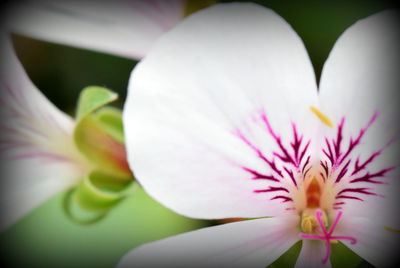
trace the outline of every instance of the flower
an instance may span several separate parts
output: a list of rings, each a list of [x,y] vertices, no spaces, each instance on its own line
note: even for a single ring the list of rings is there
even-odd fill
[[[10,7],[7,24],[11,31],[27,36],[44,40],[96,50],[134,59],[141,59],[147,52],[156,39],[181,21],[186,14],[208,5],[210,1],[188,3],[184,0],[141,0],[129,1],[125,0],[111,1],[94,1],[90,0],[80,1],[56,1],[40,0],[14,4]]]
[[[94,96],[97,102],[95,107],[88,105],[88,101],[83,103],[90,93],[99,92],[106,96],[116,97],[116,95],[104,89],[94,90],[90,88],[82,92],[80,100],[84,108],[76,121],[56,108],[34,85],[29,79],[14,52],[8,36],[2,31],[0,47],[1,62],[0,75],[0,144],[2,179],[2,192],[0,199],[2,217],[0,230],[6,229],[27,213],[57,193],[75,186],[82,181],[84,185],[80,188],[89,187],[91,191],[86,190],[86,200],[89,194],[102,195],[101,191],[91,179],[102,175],[103,180],[108,179],[118,179],[118,183],[121,189],[132,181],[132,174],[126,162],[126,152],[121,139],[115,138],[102,127],[93,111],[103,105],[101,95]],[[97,197],[97,201],[103,202],[102,209],[110,203],[114,204],[124,195],[116,190],[112,195]],[[115,124],[117,120],[109,116],[108,120]],[[113,109],[111,116],[116,117],[116,113]],[[103,115],[109,110],[103,109]],[[109,180],[108,185],[115,183]]]
[[[1,231],[15,222],[29,211],[55,194],[76,184],[81,175],[87,172],[91,167],[87,161],[83,158],[74,145],[72,134],[75,124],[72,118],[60,111],[51,103],[46,98],[33,84],[29,79],[15,55],[8,37],[3,33],[1,42],[0,97],[0,106],[1,124],[0,143],[2,178],[1,210],[2,214]]]
[[[390,265],[399,243],[397,210],[399,178],[399,133],[397,100],[399,82],[397,76],[400,61],[398,51],[399,33],[397,29],[398,15],[396,11],[385,11],[358,22],[347,30],[336,43],[324,67],[318,90],[312,66],[301,40],[286,22],[272,11],[253,4],[232,4],[216,6],[195,14],[164,35],[132,73],[124,116],[129,161],[138,180],[151,196],[174,211],[193,218],[218,219],[235,217],[255,219],[221,225],[191,232],[144,245],[130,252],[122,260],[119,266],[169,267],[265,267],[272,263],[296,242],[302,239],[302,247],[296,267],[330,266],[331,243],[340,241],[374,266]]]

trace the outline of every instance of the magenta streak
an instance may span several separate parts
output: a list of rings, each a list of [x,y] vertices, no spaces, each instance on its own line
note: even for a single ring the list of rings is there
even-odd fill
[[[321,172],[319,173],[321,177],[322,177],[324,182],[326,181],[326,179],[325,175]]]
[[[293,148],[294,154],[294,158],[297,163],[298,163],[299,159],[299,155],[298,155],[300,147],[303,137],[304,136],[298,137],[297,130],[295,124],[292,123],[293,135],[293,142],[290,142],[291,147]]]
[[[259,193],[272,192],[283,191],[289,193],[289,192],[286,188],[282,187],[276,187],[270,186],[268,189],[254,190],[255,193]]]
[[[354,149],[357,145],[359,145],[362,138],[371,125],[374,123],[378,116],[379,115],[375,112],[369,121],[366,127],[362,128],[359,133],[359,134],[355,140],[352,139],[354,138],[350,138],[350,141],[349,146],[346,152],[343,156],[339,161],[339,165],[343,162]],[[342,131],[342,129],[339,130]]]
[[[340,122],[337,131],[337,136],[332,140],[332,144],[326,137],[325,139],[326,147],[327,148],[322,150],[325,155],[326,155],[334,168],[341,165],[351,153],[360,143],[363,137],[370,126],[374,123],[378,116],[379,115],[375,112],[365,127],[361,129],[357,137],[356,138],[350,137],[349,145],[346,151],[341,151],[343,140],[343,133],[345,118],[343,117]]]
[[[351,199],[355,200],[364,201],[363,199],[357,197],[342,195],[339,196],[338,194],[336,197],[336,199]]]
[[[279,196],[276,196],[270,199],[271,200],[283,199],[283,203],[293,201],[292,198],[285,196],[281,195],[277,195]]]
[[[340,122],[338,128],[337,136],[336,140],[337,141],[333,140],[333,143],[335,151],[335,159],[337,159],[339,158],[341,154],[340,150],[343,137],[342,133],[345,120],[345,118],[343,117]]]
[[[372,190],[369,188],[346,188],[342,190],[336,195],[340,196],[343,193],[350,192],[363,194],[367,195],[382,196],[368,190]]]
[[[266,175],[259,173],[258,172],[248,168],[244,167],[242,167],[243,169],[244,170],[250,173],[255,176],[251,179],[257,180],[261,179],[262,180],[269,180],[277,182],[279,182],[279,180],[273,176],[271,175]]]
[[[338,202],[334,203],[334,205],[344,205],[346,203],[344,202]]]
[[[327,162],[325,160],[324,162],[320,161],[320,163],[323,168],[325,172],[325,177],[327,178],[329,174],[329,171]]]
[[[367,167],[374,159],[380,155],[382,151],[381,150],[372,154],[364,163],[360,165],[360,163],[359,165],[360,160],[358,157],[354,165],[354,169],[351,175],[353,175],[352,176],[356,174]]]
[[[300,157],[298,163],[302,163],[301,162],[305,155],[307,150],[308,150],[309,144],[310,146],[311,141],[309,140],[306,144],[303,150],[300,155]],[[308,163],[310,156],[308,156],[308,160],[305,161]]]
[[[303,180],[306,178],[307,174],[311,169],[311,167],[307,168],[308,169],[304,172],[303,176]]]
[[[310,156],[308,156],[302,168],[302,173],[304,174],[305,169],[309,163],[310,161]]]
[[[295,186],[297,187],[297,183],[294,177],[293,171],[288,169],[285,167],[284,168],[284,169],[289,176]]]
[[[385,182],[374,180],[371,179],[376,178],[380,178],[385,176],[387,172],[389,172],[395,168],[393,167],[389,168],[383,169],[378,172],[374,173],[370,174],[372,173],[367,172],[364,176],[357,178],[351,180],[350,183],[360,182],[364,182],[378,184],[385,184]]]
[[[335,162],[335,158],[334,158],[331,146],[329,141],[326,137],[325,140],[325,142],[327,146],[328,152],[324,149],[322,150],[323,152],[328,158],[331,163],[332,167],[333,166]]]
[[[263,174],[246,167],[241,168],[253,175],[252,179],[255,180],[261,180],[260,179],[278,182],[288,177],[297,188],[298,186],[295,176],[296,172],[300,172],[300,166],[306,156],[311,141],[310,140],[303,146],[304,139],[303,135],[299,135],[297,131],[296,125],[292,123],[293,136],[289,142],[290,146],[285,147],[281,138],[273,129],[264,111],[260,111],[259,115],[266,128],[267,132],[272,138],[278,148],[277,151],[272,151],[272,155],[271,160],[267,158],[259,148],[243,135],[239,129],[234,129],[234,134],[238,137],[257,154],[259,158],[263,160],[273,170],[272,174]],[[289,192],[286,188],[280,187],[271,187],[267,189],[254,190],[255,193],[260,193],[282,191]],[[310,162],[310,156],[308,156],[301,167],[304,176],[311,169],[308,166]],[[280,195],[272,197],[271,200],[279,199],[283,199],[285,202],[292,201],[291,197]],[[283,166],[277,167],[277,162]],[[292,170],[294,166],[296,170]]]
[[[282,172],[276,167],[276,164],[274,160],[268,160],[259,149],[255,146],[247,139],[243,136],[239,130],[237,130],[236,133],[236,135],[252,149],[252,150],[256,152],[259,158],[260,158],[269,165],[272,170],[281,177],[283,178]]]
[[[327,231],[324,225],[322,218],[322,211],[318,209],[315,213],[318,222],[321,229],[323,233],[323,235],[318,235],[299,233],[299,237],[303,239],[317,240],[321,240],[326,241],[326,254],[322,261],[323,264],[326,264],[329,259],[331,252],[331,240],[349,240],[351,244],[353,244],[357,243],[357,242],[356,238],[348,236],[332,236],[337,224],[339,221],[342,215],[342,211],[339,211],[334,221],[329,230],[330,231]]]
[[[267,128],[268,132],[275,141],[280,149],[283,155],[274,152],[274,155],[281,159],[283,162],[292,164],[293,165],[296,167],[298,167],[298,163],[292,158],[285,147],[283,145],[280,137],[273,131],[272,126],[271,126],[265,113],[261,113],[261,118],[265,124]],[[296,151],[295,154],[296,156]]]
[[[350,164],[351,160],[348,160],[344,166],[339,173],[335,181],[336,183],[340,182],[340,181],[344,176],[347,173],[349,164]]]
[[[384,150],[392,144],[395,140],[395,139],[391,140],[384,146],[384,147],[377,151],[371,154],[369,157],[364,163],[360,164],[360,158],[358,157],[354,165],[354,169],[351,175],[355,175],[362,170],[363,170],[379,156],[381,155]]]

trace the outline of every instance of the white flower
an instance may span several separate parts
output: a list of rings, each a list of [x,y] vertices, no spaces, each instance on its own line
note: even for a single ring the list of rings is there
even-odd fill
[[[395,11],[385,11],[358,22],[342,35],[333,49],[324,67],[318,91],[312,66],[302,41],[286,22],[270,10],[251,4],[233,4],[217,6],[193,15],[161,38],[132,74],[124,115],[129,160],[137,178],[150,195],[166,206],[188,217],[208,219],[274,217],[250,220],[207,228],[145,245],[126,254],[120,266],[158,267],[266,267],[298,241],[302,239],[302,249],[297,261],[297,267],[329,266],[330,245],[333,240],[339,240],[373,265],[382,266],[390,264],[398,247],[399,235],[392,230],[398,228],[399,142],[398,107],[399,33],[397,29],[398,15]]]
[[[129,58],[140,59],[145,55],[155,40],[178,23],[184,16],[186,0],[125,0],[107,1],[83,0],[61,1],[39,0],[13,3],[7,14],[7,25],[11,31],[34,38],[101,51]]]
[[[28,212],[55,194],[76,184],[83,174],[87,173],[91,166],[78,151],[73,141],[72,135],[75,123],[73,119],[56,108],[33,84],[29,79],[18,60],[6,35],[2,33],[0,47],[1,60],[0,77],[0,142],[2,185],[0,200],[1,211],[2,215],[1,219],[0,230],[7,228]]]

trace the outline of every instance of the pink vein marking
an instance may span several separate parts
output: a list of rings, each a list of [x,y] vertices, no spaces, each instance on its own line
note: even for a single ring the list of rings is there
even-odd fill
[[[351,160],[348,160],[344,166],[339,173],[335,181],[336,183],[340,182],[340,181],[344,176],[347,173],[349,164],[350,164]]]
[[[328,177],[329,173],[329,170],[327,161],[322,162],[321,160],[320,163],[323,168],[325,173],[325,177]]]
[[[336,226],[340,219],[342,215],[342,211],[339,211],[334,221],[329,230],[330,231],[327,231],[324,224],[322,220],[322,211],[318,209],[315,213],[318,223],[323,233],[323,235],[317,235],[301,233],[299,234],[300,238],[312,240],[321,240],[326,241],[326,254],[322,261],[323,264],[326,264],[329,259],[331,252],[331,240],[349,240],[351,244],[353,244],[357,243],[357,242],[356,238],[348,236],[334,236],[331,234],[335,231]]]
[[[276,134],[272,128],[267,117],[264,112],[263,114],[262,112],[261,117],[267,128],[268,132],[275,141],[280,149],[282,154],[281,154],[274,152],[275,157],[276,156],[284,162],[289,163],[295,166],[296,167],[298,167],[298,164],[288,152],[286,148],[282,145],[281,137]],[[297,134],[295,126],[293,125],[294,131],[295,135],[294,133],[295,138],[297,138]],[[295,155],[297,154],[295,151]]]
[[[345,160],[354,149],[357,145],[359,145],[362,138],[371,125],[375,122],[378,116],[378,113],[375,112],[365,127],[361,129],[356,139],[350,138],[350,142],[347,150],[343,156],[344,157],[341,157],[339,161],[339,165]],[[342,130],[343,129],[340,129],[340,133]]]
[[[365,127],[361,128],[356,138],[350,137],[350,141],[346,150],[342,151],[343,137],[343,131],[345,122],[345,118],[343,117],[340,122],[337,130],[337,134],[335,138],[330,141],[326,138],[325,139],[326,148],[322,150],[329,160],[333,168],[335,168],[341,165],[348,157],[356,147],[360,144],[363,137],[372,124],[376,121],[379,113],[375,112],[370,119]],[[352,175],[365,168],[379,153],[377,152],[375,156],[375,154],[363,164],[359,166],[359,161],[358,159],[354,170]],[[343,172],[341,176],[345,175]],[[339,179],[337,182],[341,180]],[[346,171],[347,173],[347,166]],[[344,171],[344,169],[341,170]]]
[[[341,145],[343,138],[342,132],[343,130],[345,118],[342,118],[340,123],[339,123],[337,136],[336,141],[334,139],[333,142],[335,153],[335,159],[338,159],[340,157],[341,153],[340,151]]]
[[[339,199],[351,199],[355,200],[364,201],[363,199],[357,197],[342,195],[338,195],[334,198]]]
[[[395,142],[395,139],[391,140],[384,146],[384,147],[377,151],[373,153],[361,164],[360,163],[360,158],[358,157],[355,162],[354,165],[354,169],[352,173],[351,172],[351,176],[355,175],[361,171],[363,170],[378,157],[382,154],[382,152],[394,142]]]
[[[346,188],[342,190],[337,194],[339,195],[343,194],[341,193],[350,192],[364,194],[369,195],[380,196],[382,195],[379,195],[368,190],[372,190],[369,188]]]
[[[268,189],[254,190],[255,193],[259,193],[272,192],[283,191],[289,193],[289,192],[286,188],[282,187],[277,187],[269,186],[269,188]]]
[[[270,199],[271,200],[283,199],[283,203],[293,201],[292,198],[285,196],[281,195],[277,195],[279,196],[276,196]]]
[[[310,161],[310,156],[308,156],[304,164],[303,163],[302,171],[303,175],[305,173],[305,169],[309,163]]]
[[[254,170],[244,167],[242,167],[242,169],[250,173],[255,176],[251,179],[258,180],[269,180],[277,182],[280,180],[271,175],[265,175],[258,172]]]
[[[281,177],[283,178],[282,172],[278,169],[274,160],[270,160],[265,156],[264,156],[262,152],[245,137],[244,136],[238,129],[236,132],[235,132],[238,137],[249,146],[252,150],[256,152],[259,158],[260,158],[269,165],[272,170]]]
[[[326,138],[325,137],[325,142],[327,146],[328,152],[324,149],[322,150],[323,152],[328,158],[332,166],[335,164],[335,159],[332,152],[331,146],[328,139]]]
[[[386,174],[387,173],[394,169],[395,169],[395,167],[391,167],[389,168],[383,169],[375,173],[371,173],[367,172],[364,176],[357,178],[351,180],[350,183],[361,182],[365,182],[377,184],[385,184],[385,182],[374,180],[371,179],[376,178],[380,178],[385,176]]]
[[[366,168],[366,166],[372,162],[373,162],[374,159],[380,155],[382,151],[380,150],[378,151],[373,153],[364,163],[360,164],[360,160],[361,159],[357,158],[354,165],[354,169],[352,173],[351,174],[352,176],[356,174],[362,170]]]
[[[293,171],[285,167],[284,168],[284,169],[289,176],[295,186],[297,187],[297,183],[294,177]]]

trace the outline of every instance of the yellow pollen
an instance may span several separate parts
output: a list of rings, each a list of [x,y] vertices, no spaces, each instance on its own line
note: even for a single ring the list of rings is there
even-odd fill
[[[183,14],[183,16],[184,18],[198,11],[218,3],[218,1],[214,0],[205,0],[201,1],[193,0],[186,0],[185,3]]]
[[[305,209],[301,215],[301,220],[300,227],[302,232],[309,234],[314,234],[316,230],[319,226],[318,222],[315,216],[315,209]],[[326,227],[328,226],[328,222],[326,214],[323,211],[322,219],[325,226]]]
[[[384,226],[384,229],[387,231],[395,233],[400,233],[400,230],[394,229],[390,227],[386,226]]]
[[[334,127],[334,125],[328,116],[322,113],[319,109],[314,106],[310,106],[310,110],[326,125],[330,127]]]

